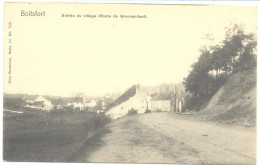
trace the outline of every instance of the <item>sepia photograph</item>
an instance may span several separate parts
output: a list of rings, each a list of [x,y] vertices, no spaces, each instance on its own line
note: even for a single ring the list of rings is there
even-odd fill
[[[4,2],[3,23],[3,121],[2,161],[6,163],[16,162],[75,163],[101,163],[188,164],[257,165],[257,5],[215,4],[194,4],[88,3]]]

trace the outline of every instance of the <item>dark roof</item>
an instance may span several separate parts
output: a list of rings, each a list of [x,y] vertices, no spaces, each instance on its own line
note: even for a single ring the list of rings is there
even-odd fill
[[[67,103],[67,101],[63,98],[53,98],[52,100],[51,98],[51,103],[54,105],[66,105]]]
[[[35,105],[43,105],[44,101],[36,101],[32,104]]]
[[[108,105],[107,109],[109,110],[114,107],[121,104],[122,103],[128,100],[128,99],[136,94],[136,85],[134,85],[131,87],[119,97],[114,101],[110,104]]]

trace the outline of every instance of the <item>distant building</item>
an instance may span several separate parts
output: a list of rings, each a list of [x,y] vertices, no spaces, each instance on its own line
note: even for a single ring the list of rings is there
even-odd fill
[[[81,97],[73,97],[66,100],[68,101],[67,106],[71,106],[73,108],[71,109],[80,110],[84,110],[85,106],[84,108],[83,98]]]
[[[116,119],[127,115],[130,111],[134,111],[137,113],[145,113],[148,107],[147,101],[148,97],[148,96],[140,87],[140,85],[134,85],[130,88],[124,93],[109,105],[108,104],[106,115],[110,117],[112,119]]]
[[[53,109],[53,107],[51,103],[51,101],[40,95],[35,96],[35,95],[33,96],[25,96],[24,98],[26,102],[26,106],[32,108],[40,109],[44,110],[49,111]]]
[[[153,94],[152,96],[151,94],[151,99],[149,103],[150,107],[149,105],[149,110],[153,111],[151,112],[160,111],[164,111],[168,112],[172,111],[173,107],[174,94],[173,96],[173,94],[161,95]]]
[[[27,95],[23,97],[23,99],[26,103],[30,105],[31,104],[35,101],[33,100],[35,100],[40,96],[38,95]]]
[[[86,103],[86,106],[89,107],[95,107],[97,104],[97,102],[93,100],[91,100],[91,101]]]
[[[102,108],[101,106],[102,110],[106,110],[106,103],[107,102],[103,101],[101,103]]]
[[[184,98],[184,96],[180,95],[175,95],[174,93],[166,94],[156,94],[158,93],[150,95],[151,97],[150,101],[149,102],[149,110],[153,111],[151,112],[157,111],[174,112],[183,112]]]

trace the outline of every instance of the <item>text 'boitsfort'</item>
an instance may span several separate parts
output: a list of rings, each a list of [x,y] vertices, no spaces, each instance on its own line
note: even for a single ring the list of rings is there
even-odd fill
[[[30,10],[26,11],[25,10],[21,10],[21,16],[32,16],[45,17],[45,11],[39,11],[35,10],[35,11]]]

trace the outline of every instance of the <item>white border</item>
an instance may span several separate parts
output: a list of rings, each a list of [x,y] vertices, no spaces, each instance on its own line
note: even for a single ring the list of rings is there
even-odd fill
[[[3,107],[3,11],[4,13],[3,6],[4,2],[51,2],[82,3],[102,3],[119,4],[117,3],[126,4],[203,4],[208,5],[206,4],[223,5],[241,5],[246,6],[251,5],[255,5],[258,7],[258,11],[257,15],[258,19],[257,18],[258,22],[257,26],[260,27],[259,25],[260,11],[259,13],[260,2],[255,0],[256,1],[238,1],[240,0],[234,1],[207,1],[203,0],[199,1],[184,1],[162,0],[139,0],[141,1],[135,0],[67,0],[69,1],[61,0],[53,0],[55,1],[47,0],[2,0],[0,6],[0,12],[1,10],[0,18],[1,22],[0,23],[1,29],[0,33],[2,37],[0,42],[1,58],[0,62],[1,66],[0,75],[1,73],[1,86],[0,91],[1,95],[0,102],[0,106]],[[35,165],[40,163],[35,163],[13,162],[3,162],[3,151],[2,153],[3,147],[3,113],[0,113],[0,120],[1,125],[0,129],[1,133],[0,140],[0,163],[3,164],[7,164],[11,165],[16,164],[21,164],[19,165],[26,164]],[[257,151],[259,151],[259,122],[257,122]],[[258,66],[257,72],[257,86],[259,86],[259,68]],[[258,160],[259,160],[260,156],[259,152],[257,152],[257,164],[260,164]],[[259,28],[257,28],[258,32],[257,33],[257,38],[259,42],[260,33],[259,32]],[[63,163],[61,164],[77,165],[80,163]],[[257,110],[258,112],[259,102],[259,97],[257,97]],[[257,49],[260,50],[260,44],[258,41]],[[259,66],[260,62],[259,58],[256,60]],[[260,91],[258,87],[257,89],[257,93],[258,95]],[[259,113],[257,113],[257,119],[259,119]],[[56,163],[47,163],[48,165],[51,164],[58,164]],[[96,163],[87,163],[91,165]],[[259,52],[258,50],[257,55],[259,56]],[[98,163],[101,164],[105,164],[103,163]]]

